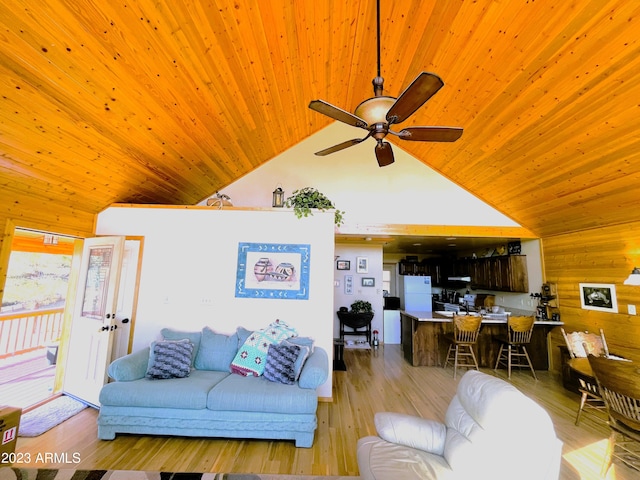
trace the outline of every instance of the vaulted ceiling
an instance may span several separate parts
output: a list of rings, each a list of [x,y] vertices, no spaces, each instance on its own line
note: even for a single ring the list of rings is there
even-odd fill
[[[376,73],[376,1],[147,0],[4,0],[0,6],[0,186],[6,194],[37,196],[52,205],[72,204],[83,212],[98,212],[113,202],[195,204],[326,126],[331,120],[307,108],[310,100],[323,99],[348,111],[373,94],[371,82]],[[448,125],[465,127],[463,137],[454,143],[426,143],[389,140],[541,237],[640,219],[640,2],[619,0],[531,1],[382,0],[382,74],[387,95],[397,96],[422,70],[439,74],[446,85],[403,125]]]

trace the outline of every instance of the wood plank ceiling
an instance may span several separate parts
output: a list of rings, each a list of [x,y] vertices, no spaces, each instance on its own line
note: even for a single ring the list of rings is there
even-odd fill
[[[371,81],[376,72],[375,1],[211,0],[3,0],[0,10],[0,186],[6,200],[10,194],[40,197],[51,204],[73,204],[83,212],[97,212],[114,202],[195,204],[326,126],[331,120],[306,108],[310,100],[320,98],[351,111],[372,93]],[[382,0],[382,73],[387,94],[397,95],[423,70],[439,73],[446,85],[406,124],[464,126],[464,136],[453,145],[390,140],[541,237],[640,219],[640,2],[620,0],[536,1]]]

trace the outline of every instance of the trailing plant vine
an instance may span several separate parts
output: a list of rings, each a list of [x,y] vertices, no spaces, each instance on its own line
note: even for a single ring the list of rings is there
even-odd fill
[[[335,213],[334,223],[338,226],[342,225],[343,221],[344,211],[338,210],[330,199],[316,189],[311,187],[306,187],[295,191],[285,200],[285,207],[289,208],[293,208],[295,215],[299,218],[306,217],[313,214],[312,209],[317,209],[323,211],[334,209]]]

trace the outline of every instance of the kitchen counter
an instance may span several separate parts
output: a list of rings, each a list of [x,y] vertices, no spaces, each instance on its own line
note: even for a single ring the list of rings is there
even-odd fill
[[[431,312],[423,311],[401,311],[401,313],[414,319],[421,322],[446,322],[451,323],[454,312],[442,311]],[[492,314],[494,313],[480,315],[472,311],[471,315],[477,315],[482,316],[483,320],[482,321],[483,324],[506,324],[509,313],[499,314]],[[564,323],[559,321],[545,320],[535,320],[534,325],[559,326],[565,325]],[[457,315],[466,315],[466,312],[461,312]]]
[[[445,358],[448,344],[440,339],[442,335],[452,331],[452,318],[448,316],[451,312],[401,311],[401,341],[404,357],[414,366],[441,366]],[[474,348],[480,367],[493,368],[498,354],[499,344],[494,338],[505,331],[507,321],[505,315],[498,319],[494,314],[483,316],[482,324],[477,344]],[[549,354],[547,344],[547,336],[551,329],[562,326],[564,322],[552,321],[536,321],[530,344],[527,349],[535,369],[540,370],[549,370]]]

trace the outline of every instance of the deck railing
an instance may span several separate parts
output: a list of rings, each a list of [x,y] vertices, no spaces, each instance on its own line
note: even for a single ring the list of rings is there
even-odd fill
[[[60,337],[63,319],[64,308],[29,311],[9,314],[0,314],[0,360],[16,354],[26,353],[44,347],[58,341]]]

